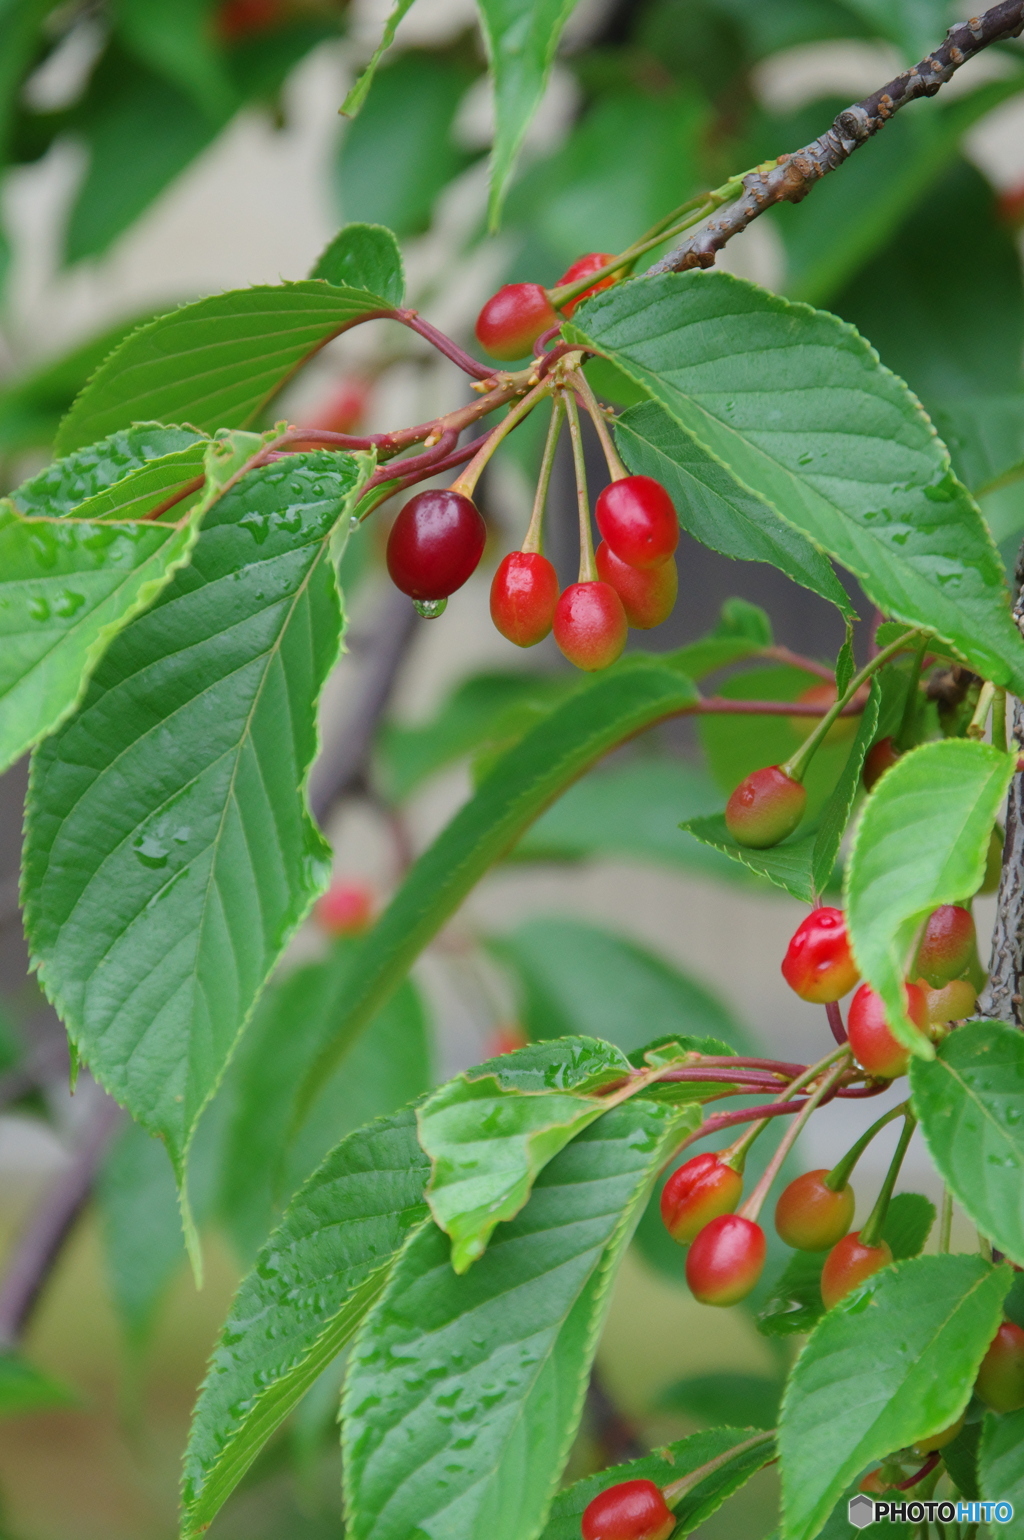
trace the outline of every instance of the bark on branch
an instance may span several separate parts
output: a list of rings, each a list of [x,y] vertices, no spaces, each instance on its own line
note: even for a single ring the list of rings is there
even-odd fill
[[[869,96],[840,112],[831,127],[815,141],[749,173],[743,180],[744,193],[688,232],[682,243],[648,270],[650,274],[712,266],[724,245],[770,206],[784,201],[797,202],[808,194],[815,182],[839,166],[876,133],[902,108],[919,97],[935,95],[964,63],[990,45],[1020,35],[1024,28],[1024,0],[1004,0],[982,14],[950,28],[943,43],[918,64],[907,70]]]

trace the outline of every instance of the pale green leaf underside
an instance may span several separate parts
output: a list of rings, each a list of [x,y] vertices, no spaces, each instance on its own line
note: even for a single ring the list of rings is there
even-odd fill
[[[925,744],[902,756],[871,792],[857,825],[846,872],[846,910],[853,949],[863,976],[882,997],[893,1032],[915,1052],[931,1058],[931,1047],[905,1016],[903,986],[916,927],[936,905],[968,901],[982,883],[991,830],[1015,767],[1014,757],[980,742],[949,739]]]
[[[354,1347],[343,1401],[343,1439],[347,1533],[355,1540],[479,1540],[519,1540],[539,1532],[575,1431],[614,1272],[661,1163],[696,1116],[632,1101],[607,1113],[566,1146],[543,1170],[523,1211],[497,1232],[484,1256],[461,1278],[450,1269],[447,1238],[430,1222],[412,1236]]]
[[[853,328],[831,316],[788,301],[724,273],[688,272],[635,280],[586,301],[562,333],[608,357],[658,401],[703,450],[727,468],[742,488],[764,499],[777,514],[850,570],[885,614],[927,627],[961,651],[987,678],[1024,690],[1024,645],[1012,622],[1001,562],[976,506],[952,473],[947,452],[914,397]]]
[[[28,934],[41,977],[84,1061],[139,1122],[164,1138],[180,1178],[194,1121],[214,1089],[266,977],[327,876],[327,846],[307,815],[303,785],[317,747],[316,702],[323,680],[337,656],[342,617],[328,549],[332,532],[358,490],[363,468],[351,457],[313,453],[251,472],[207,512],[191,564],[177,573],[153,607],[121,632],[97,669],[81,707],[36,753],[31,776],[24,877]]]
[[[823,1316],[801,1354],[788,1383],[779,1428],[779,1449],[783,1481],[783,1540],[815,1540],[842,1492],[866,1465],[950,1425],[966,1407],[976,1370],[1000,1322],[1002,1301],[1013,1277],[1009,1267],[994,1268],[979,1257],[968,1255],[924,1256],[886,1268]]]
[[[991,1242],[1020,1266],[1024,1260],[1024,1035],[1004,1022],[967,1022],[942,1044],[934,1062],[913,1062],[911,1076],[914,1106],[935,1165],[963,1207]]]
[[[197,1402],[184,1469],[182,1535],[191,1537],[206,1528],[259,1451],[323,1369],[342,1348],[385,1283],[390,1265],[410,1230],[427,1213],[422,1197],[429,1166],[417,1143],[414,1113],[409,1109],[377,1120],[347,1137],[300,1190],[238,1290]]]

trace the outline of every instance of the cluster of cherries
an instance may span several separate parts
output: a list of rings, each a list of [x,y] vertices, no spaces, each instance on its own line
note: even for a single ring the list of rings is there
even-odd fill
[[[678,581],[674,555],[680,532],[675,508],[665,488],[650,476],[629,474],[616,456],[600,423],[613,480],[599,495],[594,512],[601,542],[593,553],[588,520],[581,532],[580,580],[561,591],[555,568],[541,550],[546,481],[538,491],[538,505],[523,547],[502,559],[491,584],[490,607],[493,622],[502,635],[520,647],[534,646],[552,632],[562,653],[579,668],[592,671],[607,667],[623,652],[628,628],[649,629],[665,620],[675,604]],[[448,598],[476,571],[486,543],[486,525],[472,497],[476,481],[471,469],[449,488],[421,491],[404,504],[392,527],[387,544],[387,566],[392,579],[426,617],[440,615]],[[503,286],[484,306],[477,321],[476,336],[492,357],[505,360],[521,359],[545,333],[561,325],[549,292],[536,283]],[[576,284],[616,259],[593,252],[572,265],[556,287]],[[564,318],[583,298],[615,280],[608,275],[561,306]],[[557,435],[562,407],[556,393],[552,435]],[[601,410],[586,391],[581,398],[591,412]],[[562,393],[575,392],[574,385],[566,382]]]

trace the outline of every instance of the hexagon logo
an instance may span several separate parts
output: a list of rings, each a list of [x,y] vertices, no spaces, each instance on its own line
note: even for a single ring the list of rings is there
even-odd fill
[[[848,1518],[851,1525],[858,1529],[863,1529],[874,1522],[874,1500],[865,1494],[858,1494],[849,1500],[848,1509]]]

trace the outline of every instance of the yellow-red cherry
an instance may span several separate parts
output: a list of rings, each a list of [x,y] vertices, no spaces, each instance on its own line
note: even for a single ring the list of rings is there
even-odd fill
[[[553,627],[556,642],[565,657],[583,671],[596,671],[607,667],[619,657],[625,645],[628,627],[622,603],[614,589],[604,581],[578,582],[566,588],[556,604]]]
[[[928,918],[920,941],[914,970],[933,988],[939,988],[963,974],[975,953],[976,933],[973,917],[969,909],[948,903],[936,908]]]
[[[968,979],[955,979],[938,989],[929,988],[924,980],[916,981],[925,998],[929,1024],[942,1026],[951,1021],[970,1018],[974,1013],[977,1002],[977,990]]]
[[[662,1491],[654,1482],[643,1478],[616,1484],[597,1495],[585,1508],[581,1521],[582,1540],[667,1540],[676,1524],[675,1517],[665,1501]]]
[[[775,764],[753,772],[744,779],[731,795],[725,809],[725,824],[736,842],[750,848],[768,848],[777,844],[795,829],[801,820],[806,804],[806,789],[781,767]]]
[[[1024,1408],[1024,1331],[1014,1323],[1004,1320],[989,1346],[980,1366],[975,1386],[976,1394],[994,1411],[1004,1413]]]
[[[821,1168],[803,1174],[792,1181],[778,1197],[775,1212],[775,1228],[781,1239],[795,1249],[816,1252],[829,1250],[848,1232],[854,1216],[855,1202],[853,1190],[847,1185],[835,1191],[826,1184],[827,1169]]]
[[[650,629],[662,623],[673,611],[678,591],[678,572],[675,561],[670,559],[653,568],[641,569],[624,562],[613,553],[605,541],[601,541],[597,548],[595,559],[599,577],[615,589],[621,599],[629,625],[636,629]]]
[[[865,788],[870,791],[878,781],[898,760],[899,752],[892,737],[886,737],[877,741],[870,749],[865,759],[862,775]]]
[[[595,520],[602,536],[614,554],[629,565],[643,569],[655,567],[666,561],[673,555],[679,540],[679,525],[674,505],[667,491],[657,480],[644,475],[629,475],[612,482],[601,491],[595,506]]]
[[[739,1302],[754,1289],[762,1272],[766,1255],[766,1237],[758,1224],[740,1215],[730,1213],[712,1220],[699,1233],[691,1244],[686,1261],[686,1279],[692,1293],[701,1303],[723,1307]]]
[[[811,1003],[829,1003],[839,1000],[857,984],[860,974],[852,955],[843,911],[835,907],[823,906],[812,911],[798,927],[791,940],[780,968],[786,981],[801,998]]]
[[[520,647],[534,646],[550,633],[559,596],[558,578],[552,563],[540,553],[517,551],[508,554],[500,563],[492,581],[490,596],[490,611],[493,623],[501,634]]]
[[[704,1152],[688,1160],[671,1175],[663,1188],[660,1201],[661,1216],[672,1238],[681,1245],[689,1244],[711,1219],[734,1211],[742,1193],[743,1177],[713,1152]]]
[[[875,1245],[865,1245],[860,1240],[860,1232],[850,1232],[833,1247],[825,1261],[821,1279],[821,1293],[826,1309],[830,1309],[857,1286],[893,1261],[891,1250],[884,1240]]]
[[[557,287],[562,287],[576,282],[598,271],[609,263],[615,260],[614,254],[593,252],[580,257],[570,266],[558,281]],[[617,281],[618,274],[610,274],[559,307],[566,316],[571,316],[578,305],[595,293],[609,287]]]
[[[390,576],[398,588],[416,600],[434,600],[448,597],[466,582],[478,565],[486,543],[486,526],[472,499],[450,489],[432,489],[418,493],[403,506],[389,533],[386,557]]]
[[[528,355],[538,337],[559,323],[559,318],[552,306],[547,292],[541,285],[530,283],[504,285],[482,307],[476,322],[476,336],[481,345],[492,357],[504,361],[516,360]]]
[[[893,1079],[907,1072],[911,1052],[894,1037],[886,1019],[885,1008],[880,996],[867,984],[860,987],[852,999],[848,1013],[847,1030],[850,1046],[858,1063],[872,1076],[882,1079]],[[906,1012],[914,1026],[924,1034],[928,1025],[928,1008],[924,992],[915,984],[905,983],[904,988]]]

